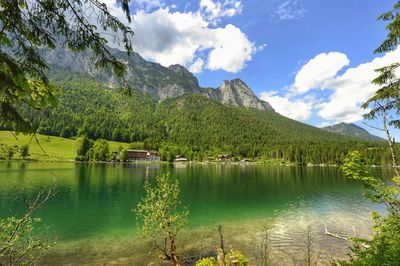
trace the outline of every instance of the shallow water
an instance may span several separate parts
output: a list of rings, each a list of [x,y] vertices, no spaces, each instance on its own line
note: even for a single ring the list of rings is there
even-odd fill
[[[256,254],[256,249],[262,224],[269,223],[272,227],[270,236],[273,248],[272,253],[278,266],[300,259],[304,248],[304,237],[307,226],[312,226],[314,241],[314,252],[316,260],[326,263],[330,258],[344,258],[349,252],[347,243],[325,236],[321,220],[326,223],[330,231],[348,235],[353,235],[353,226],[358,236],[369,236],[371,229],[370,211],[379,208],[369,203],[362,195],[363,189],[361,183],[344,178],[336,167],[298,167],[258,165],[223,165],[219,164],[199,165],[139,164],[92,164],[41,162],[20,163],[16,162],[1,162],[0,167],[0,218],[24,212],[24,205],[18,195],[27,194],[34,195],[44,186],[52,183],[55,178],[57,195],[38,213],[47,229],[49,235],[56,239],[57,244],[45,261],[51,265],[56,258],[58,264],[75,263],[97,263],[114,262],[120,264],[145,265],[153,261],[158,263],[157,254],[149,253],[149,245],[145,240],[138,238],[134,215],[131,211],[143,195],[143,185],[146,180],[153,180],[158,173],[169,173],[180,180],[182,203],[190,208],[190,225],[180,238],[181,246],[188,253],[206,253],[213,249],[218,242],[215,225],[223,225],[227,247],[242,250],[251,256]],[[377,175],[382,175],[381,170],[376,168]]]

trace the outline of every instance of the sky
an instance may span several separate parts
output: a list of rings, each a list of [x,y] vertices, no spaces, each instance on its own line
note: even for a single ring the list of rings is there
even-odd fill
[[[382,13],[391,9],[396,0],[206,0],[181,1],[159,0],[132,0],[130,5],[133,20],[131,26],[135,33],[133,44],[134,50],[148,60],[167,66],[180,63],[194,73],[203,87],[219,87],[224,80],[239,78],[249,85],[258,97],[270,103],[278,113],[299,121],[318,127],[330,125],[341,122],[354,123],[377,135],[383,136],[382,132],[369,128],[364,122],[377,126],[379,122],[363,121],[362,114],[366,111],[360,109],[360,105],[375,93],[378,88],[370,83],[376,75],[375,69],[400,60],[400,50],[385,54],[374,54],[373,52],[386,36],[385,23],[375,19]],[[114,0],[103,0],[113,11],[116,16],[123,19],[124,15]],[[395,136],[400,137],[396,131]]]

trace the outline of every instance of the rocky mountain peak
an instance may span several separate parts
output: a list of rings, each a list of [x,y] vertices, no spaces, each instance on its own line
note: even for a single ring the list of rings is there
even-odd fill
[[[270,104],[257,98],[253,92],[247,85],[247,84],[240,79],[236,79],[229,81],[225,80],[219,89],[220,93],[220,99],[223,104],[246,107],[247,108],[252,108],[260,110],[265,110],[274,111]]]
[[[245,94],[251,96],[255,96],[251,89],[247,86],[247,84],[240,79],[237,78],[229,81],[227,80],[224,81],[220,88],[221,91],[229,92],[230,91],[240,95],[243,94]]]
[[[184,66],[176,64],[165,67],[157,63],[147,61],[137,53],[132,52],[130,56],[119,50],[110,48],[110,51],[118,58],[127,64],[128,72],[126,80],[131,88],[145,93],[151,95],[160,101],[170,98],[175,98],[190,93],[201,94],[209,98],[219,101],[224,104],[233,106],[273,111],[273,109],[268,103],[258,99],[251,89],[241,79],[225,80],[220,88],[215,89],[211,88],[200,88],[197,78],[188,70]],[[91,57],[91,53],[86,51],[78,53],[71,53],[66,47],[60,47],[53,50],[43,50],[41,54],[47,63],[55,70],[66,72],[89,75],[99,81],[107,84],[111,86],[118,85],[118,81],[114,79],[110,70],[94,69]]]

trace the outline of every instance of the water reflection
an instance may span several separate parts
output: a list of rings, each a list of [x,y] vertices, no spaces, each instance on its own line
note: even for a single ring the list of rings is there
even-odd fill
[[[190,207],[190,227],[196,228],[202,225],[211,226],[221,223],[234,225],[239,223],[267,219],[284,220],[314,219],[318,217],[344,216],[357,218],[364,217],[372,207],[362,196],[362,188],[361,184],[343,177],[337,168],[331,167],[320,168],[316,167],[285,167],[258,165],[190,165],[148,164],[93,164],[71,163],[27,163],[5,162],[0,164],[0,218],[24,211],[23,203],[16,203],[13,198],[27,190],[32,195],[39,191],[41,187],[52,182],[52,173],[57,177],[56,189],[58,193],[38,215],[42,218],[45,224],[50,226],[59,240],[68,241],[95,238],[120,237],[131,235],[136,231],[135,218],[131,211],[143,195],[143,186],[146,180],[153,180],[158,173],[169,173],[180,180],[182,193],[182,202]],[[380,169],[374,169],[379,173]]]

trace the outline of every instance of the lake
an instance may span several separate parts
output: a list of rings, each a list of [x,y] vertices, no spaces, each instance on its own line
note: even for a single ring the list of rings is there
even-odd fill
[[[55,180],[56,196],[37,213],[46,229],[47,235],[56,241],[55,246],[44,260],[43,264],[83,264],[99,264],[110,262],[121,264],[146,265],[152,262],[159,263],[156,251],[152,250],[149,241],[138,236],[135,217],[132,210],[144,194],[143,186],[146,180],[153,180],[159,173],[168,173],[180,181],[182,203],[190,208],[190,224],[179,238],[183,253],[206,253],[213,249],[219,240],[215,227],[222,224],[227,247],[241,250],[250,256],[255,256],[262,224],[271,225],[272,258],[276,265],[301,259],[304,249],[304,238],[307,226],[312,228],[315,260],[323,264],[334,258],[345,258],[349,252],[347,242],[325,236],[321,220],[325,222],[330,231],[340,233],[345,236],[353,235],[353,226],[358,236],[368,236],[371,231],[370,212],[379,206],[374,206],[362,196],[363,188],[360,183],[343,177],[337,167],[274,166],[266,165],[198,164],[191,165],[181,164],[90,164],[59,162],[0,162],[0,218],[23,213],[25,205],[19,195],[33,195]],[[377,175],[382,175],[382,169],[374,169]]]

